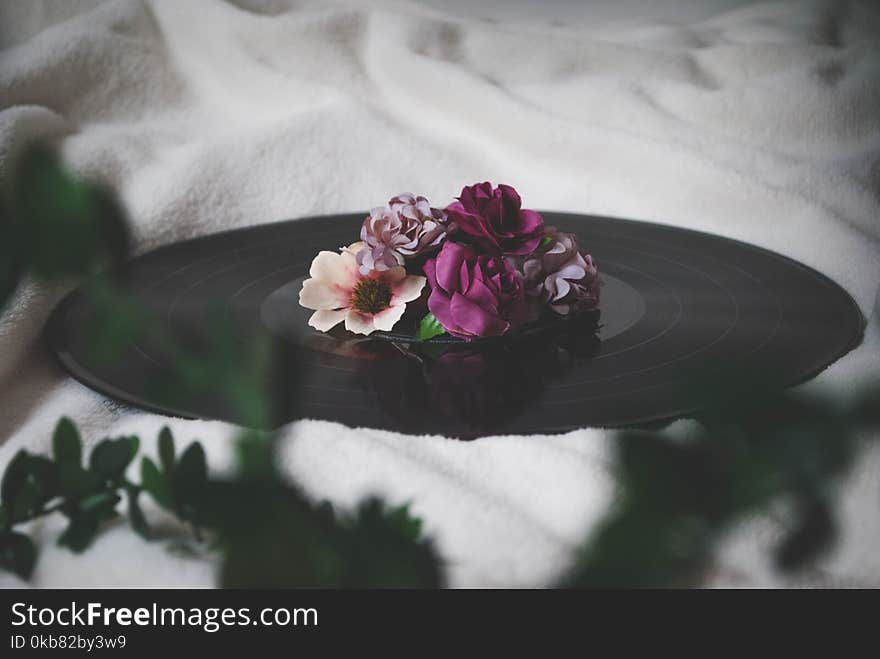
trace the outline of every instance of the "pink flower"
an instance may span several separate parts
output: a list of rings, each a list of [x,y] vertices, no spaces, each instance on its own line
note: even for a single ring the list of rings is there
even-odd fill
[[[355,255],[362,247],[362,243],[355,243],[339,252],[321,251],[312,262],[310,269],[311,278],[304,281],[299,297],[300,305],[317,311],[309,318],[309,325],[325,333],[344,320],[346,330],[359,334],[367,335],[377,330],[390,331],[404,313],[407,303],[419,297],[426,281],[425,276],[407,275],[403,267],[397,266],[381,271],[371,271],[365,275],[360,272]]]
[[[531,255],[521,259],[517,266],[522,274],[527,295],[541,300],[557,313],[564,316],[572,312],[595,308],[599,304],[601,282],[597,268],[591,256],[581,252],[574,234],[557,231],[554,227],[548,227],[546,244]]]
[[[455,228],[455,239],[461,242],[470,242],[491,254],[510,255],[528,255],[538,247],[544,234],[543,217],[537,211],[521,209],[521,198],[513,187],[502,184],[493,189],[491,183],[485,182],[463,188],[460,197],[446,208],[449,224]]]
[[[428,253],[440,244],[445,237],[445,229],[446,213],[440,209],[432,208],[425,197],[404,193],[391,199],[386,206],[372,209],[369,216],[365,219],[361,231],[361,239],[364,245],[357,254],[357,259],[362,275],[372,270],[382,271],[404,264],[404,260]]]

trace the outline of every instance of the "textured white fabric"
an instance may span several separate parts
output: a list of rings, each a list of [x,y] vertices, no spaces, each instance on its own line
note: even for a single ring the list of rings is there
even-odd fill
[[[635,217],[720,233],[782,252],[825,272],[850,291],[868,318],[875,314],[880,230],[880,13],[872,2],[615,2],[374,2],[113,0],[109,2],[4,2],[0,4],[0,181],[19,146],[34,136],[58,140],[65,160],[79,173],[112,183],[130,211],[139,252],[180,238],[298,216],[365,209],[400,191],[414,191],[444,204],[465,184],[486,179],[514,184],[531,207]],[[556,437],[497,437],[466,443],[440,437],[414,437],[305,421],[286,431],[285,468],[314,496],[345,506],[372,492],[412,505],[447,558],[454,586],[538,586],[552,582],[613,495],[607,464],[611,434],[591,429]],[[39,343],[39,329],[66,288],[27,284],[0,323],[0,466],[21,447],[46,452],[56,419],[69,414],[93,442],[107,433],[138,432],[153,453],[156,433],[167,422],[180,440],[202,439],[214,470],[229,464],[231,428],[223,424],[169,419],[122,408],[63,376]],[[819,569],[784,582],[766,557],[779,526],[770,516],[746,524],[733,535],[710,582],[717,585],[880,585],[880,451],[866,453],[845,490],[843,541]],[[74,556],[54,544],[62,519],[34,524],[42,554],[32,581],[39,586],[100,585],[211,586],[215,569],[210,559],[169,552],[166,542],[144,543],[121,524],[107,530],[85,556]],[[877,316],[864,345],[806,386],[844,391],[878,368]],[[680,421],[669,432],[688,433],[689,423]],[[2,586],[20,582],[0,574]]]

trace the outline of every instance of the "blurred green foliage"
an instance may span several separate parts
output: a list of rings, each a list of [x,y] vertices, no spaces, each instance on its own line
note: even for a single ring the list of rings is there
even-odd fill
[[[139,440],[135,437],[106,438],[96,444],[84,465],[81,439],[73,423],[64,417],[54,432],[52,457],[38,456],[21,450],[8,465],[0,489],[0,566],[26,578],[34,568],[37,552],[32,540],[13,528],[53,512],[67,516],[69,523],[57,542],[78,553],[90,547],[104,522],[118,517],[117,504],[127,496],[128,520],[135,532],[149,540],[153,534],[139,500],[144,493],[181,522],[191,526],[197,538],[209,540],[221,556],[221,585],[231,587],[437,587],[443,584],[439,561],[431,542],[422,538],[420,522],[409,515],[407,508],[388,508],[380,499],[367,499],[350,515],[337,516],[329,504],[312,504],[295,486],[284,481],[275,466],[275,438],[252,430],[238,438],[237,471],[224,479],[210,476],[201,444],[192,442],[178,456],[171,431],[164,427],[158,439],[159,464],[144,456],[140,462],[141,483],[126,478],[126,472],[138,453]]]
[[[75,178],[66,171],[52,151],[45,147],[36,146],[25,151],[19,160],[13,176],[10,211],[2,233],[7,248],[4,257],[12,257],[7,263],[7,272],[18,272],[23,268],[40,277],[49,278],[92,274],[105,265],[123,263],[129,249],[129,232],[125,216],[115,196],[102,186]],[[4,280],[12,282],[15,278],[8,275]]]
[[[59,513],[68,518],[68,526],[58,539],[58,543],[78,553],[88,547],[103,522],[116,516],[116,504],[122,499],[119,492],[138,489],[125,479],[125,470],[138,451],[139,441],[137,437],[107,438],[96,444],[89,457],[88,464],[83,464],[81,438],[73,424],[66,418],[60,421],[53,435],[53,457],[34,455],[23,450],[18,452],[6,468],[0,487],[0,566],[27,577],[35,564],[36,550],[29,538],[12,530],[14,526],[53,512]],[[136,493],[132,504],[136,508]]]
[[[575,567],[563,578],[562,585],[578,587],[670,587],[701,584],[721,541],[735,524],[774,506],[784,512],[786,530],[774,553],[776,567],[786,573],[804,567],[832,547],[837,530],[834,514],[839,483],[861,451],[865,431],[876,431],[880,388],[870,388],[850,402],[761,389],[762,374],[732,370],[694,383],[693,396],[703,400],[697,431],[683,442],[658,433],[632,431],[621,433],[616,440],[613,464],[618,490],[614,505],[581,551]]]
[[[118,516],[117,507],[126,498],[129,523],[144,538],[152,537],[149,522],[141,507],[141,495],[149,497],[221,552],[221,586],[439,587],[443,584],[439,560],[432,544],[421,536],[421,523],[410,516],[406,508],[390,508],[378,499],[367,499],[351,515],[337,515],[328,504],[315,505],[276,471],[275,435],[245,430],[238,440],[236,473],[222,480],[210,475],[201,443],[191,443],[178,456],[171,432],[164,428],[158,439],[158,462],[142,457],[139,484],[125,475],[138,452],[138,437],[105,438],[97,443],[84,464],[80,434],[69,419],[61,419],[54,434],[52,457],[20,451],[6,468],[0,493],[0,566],[27,579],[38,557],[35,544],[16,528],[44,515],[63,514],[69,523],[57,542],[78,553],[90,546],[105,522]],[[102,187],[71,176],[51,151],[38,146],[22,154],[9,198],[0,200],[0,311],[26,274],[46,281],[79,277],[96,321],[89,329],[95,360],[114,360],[128,343],[150,329],[154,321],[125,291],[125,265],[129,252],[128,222],[115,197]],[[278,377],[272,365],[291,363],[272,352],[279,347],[257,343],[253,350],[245,348],[219,311],[204,320],[212,328],[207,341],[186,344],[156,331],[173,366],[171,378],[155,383],[157,393],[175,402],[210,391],[221,392],[246,427],[271,427],[273,397],[290,394],[290,376]]]

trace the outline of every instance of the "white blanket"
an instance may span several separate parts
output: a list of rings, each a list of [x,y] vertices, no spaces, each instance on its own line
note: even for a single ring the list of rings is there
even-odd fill
[[[880,366],[876,299],[880,268],[880,10],[874,2],[657,2],[381,2],[112,0],[107,2],[1,2],[0,22],[0,178],[22,143],[37,137],[55,139],[72,169],[112,184],[122,196],[134,224],[138,252],[186,237],[293,217],[365,209],[402,190],[423,193],[438,204],[449,202],[464,184],[485,180],[514,184],[531,207],[641,218],[715,232],[782,252],[826,273],[852,293],[871,323],[865,344],[805,386],[844,392]],[[447,560],[453,586],[539,586],[553,582],[613,495],[607,463],[611,433],[590,429],[555,437],[496,437],[465,443],[441,437],[415,437],[309,421],[285,429],[285,469],[313,495],[347,507],[369,492],[412,505]],[[153,454],[156,432],[167,422],[181,441],[202,440],[213,470],[229,468],[231,427],[223,424],[164,418],[120,406],[63,376],[39,342],[39,330],[67,286],[48,287],[28,283],[0,322],[0,467],[18,450],[48,451],[52,427],[61,415],[73,416],[91,444],[107,434],[138,432]],[[880,449],[867,450],[844,490],[842,541],[819,568],[787,580],[774,573],[767,552],[778,532],[777,519],[757,518],[733,533],[710,583],[718,585],[880,585]],[[207,586],[214,583],[214,562],[169,552],[166,542],[145,543],[122,524],[110,527],[82,557],[53,544],[64,520],[53,518],[31,526],[42,552],[31,583],[40,586]],[[689,422],[678,422],[670,432],[688,433]],[[21,584],[4,573],[0,585]]]

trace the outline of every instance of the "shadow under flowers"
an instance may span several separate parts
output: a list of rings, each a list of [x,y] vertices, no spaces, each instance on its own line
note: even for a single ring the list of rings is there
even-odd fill
[[[514,336],[471,343],[370,340],[358,342],[356,348],[361,359],[352,360],[356,365],[354,379],[362,389],[373,393],[382,414],[392,418],[398,427],[409,432],[423,432],[425,428],[466,439],[504,431],[508,424],[540,400],[547,383],[562,376],[574,366],[590,360],[598,351],[599,311],[594,311],[571,319],[557,320],[534,326]]]

